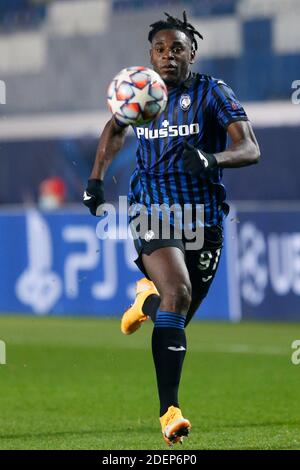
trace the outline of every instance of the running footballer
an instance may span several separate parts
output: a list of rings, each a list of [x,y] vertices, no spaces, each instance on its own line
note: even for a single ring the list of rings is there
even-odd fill
[[[201,34],[189,23],[184,11],[182,21],[167,14],[165,18],[151,25],[149,35],[151,65],[164,81],[168,88],[168,105],[164,112],[148,125],[133,127],[138,143],[135,168],[130,181],[129,204],[142,204],[151,215],[152,204],[164,204],[169,207],[175,204],[192,207],[201,204],[204,211],[204,242],[202,248],[187,249],[187,241],[184,235],[180,238],[174,236],[174,230],[167,239],[160,232],[154,237],[149,237],[149,231],[134,240],[137,253],[136,263],[145,277],[138,281],[135,302],[123,315],[121,329],[124,334],[134,333],[148,317],[153,320],[152,347],[160,405],[160,421],[164,439],[170,445],[180,442],[187,436],[191,427],[190,421],[182,416],[178,399],[178,391],[182,368],[187,348],[185,328],[207,294],[216,273],[222,249],[223,239],[223,221],[230,210],[225,200],[226,192],[221,180],[223,168],[235,168],[258,163],[260,156],[260,150],[250,123],[244,110],[229,86],[219,79],[203,74],[196,74],[191,71]],[[103,180],[109,164],[122,147],[127,128],[113,117],[106,125],[101,136],[94,164],[86,190],[84,201],[94,216],[98,206],[104,203]],[[183,125],[189,130],[185,136],[171,131]],[[226,149],[228,135],[231,139],[231,146]],[[192,227],[197,227],[198,221],[196,215]]]

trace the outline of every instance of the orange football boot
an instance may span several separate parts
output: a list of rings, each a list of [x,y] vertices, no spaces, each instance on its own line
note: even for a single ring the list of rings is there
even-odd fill
[[[184,418],[183,417],[180,409],[174,406],[170,406],[165,414],[160,418],[160,422],[162,430],[163,437],[167,444],[170,446],[179,442],[182,444],[183,440],[183,437],[188,436],[190,430],[192,426],[189,420]]]
[[[151,295],[159,295],[154,283],[146,278],[143,278],[136,282],[136,297],[134,303],[127,309],[123,315],[121,322],[121,330],[125,335],[129,335],[133,333],[140,328],[141,324],[145,321],[149,319],[149,317],[143,313],[142,308],[146,299]]]

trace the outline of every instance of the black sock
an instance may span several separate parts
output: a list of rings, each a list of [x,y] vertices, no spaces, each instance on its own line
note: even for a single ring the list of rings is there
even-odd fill
[[[152,295],[148,296],[143,305],[142,310],[144,314],[149,316],[153,322],[154,323],[156,318],[156,314],[159,307],[161,301],[160,296],[159,296],[155,294],[150,294]]]
[[[166,312],[158,311],[156,317],[152,338],[152,352],[155,366],[160,403],[160,417],[167,411],[169,406],[174,406],[179,407],[178,398],[178,390],[181,376],[181,372],[186,350],[186,339],[184,327],[185,321],[185,316],[181,314],[170,312]]]

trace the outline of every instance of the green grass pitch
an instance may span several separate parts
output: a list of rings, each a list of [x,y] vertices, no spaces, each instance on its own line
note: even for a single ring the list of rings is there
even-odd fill
[[[149,321],[134,335],[125,338],[119,331],[119,321],[110,319],[90,319],[44,318],[13,316],[0,316],[0,339],[5,341],[7,350],[7,365],[0,365],[0,449],[140,449],[149,450],[168,449],[162,438],[158,418],[158,401],[150,346],[152,326]],[[300,337],[300,324],[269,324],[247,323],[235,324],[194,322],[187,328],[188,348],[181,386],[180,401],[184,416],[189,418],[193,426],[190,436],[178,450],[191,449],[300,449],[300,367],[291,363],[291,343]]]

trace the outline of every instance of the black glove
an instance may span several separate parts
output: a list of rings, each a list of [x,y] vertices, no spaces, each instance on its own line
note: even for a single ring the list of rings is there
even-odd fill
[[[83,195],[83,204],[88,207],[92,215],[97,216],[102,214],[97,214],[97,209],[100,205],[105,203],[103,185],[103,181],[98,179],[89,179],[87,187]]]
[[[191,145],[185,140],[183,144],[184,147],[183,154],[182,154],[184,170],[188,172],[191,172],[194,176],[198,176],[209,170],[216,168],[218,165],[217,161],[214,155],[199,150],[195,147]]]

